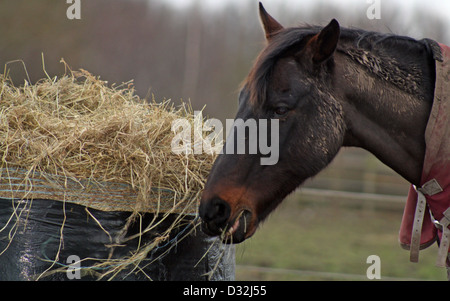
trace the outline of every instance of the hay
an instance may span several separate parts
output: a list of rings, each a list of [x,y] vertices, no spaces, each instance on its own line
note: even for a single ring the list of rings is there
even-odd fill
[[[7,76],[0,74],[0,197],[20,200],[49,199],[70,202],[103,211],[130,211],[134,219],[146,212],[164,214],[176,213],[180,215],[178,224],[184,215],[196,215],[199,197],[214,159],[213,154],[180,155],[174,154],[171,149],[171,142],[174,136],[171,127],[174,120],[184,117],[194,124],[194,116],[189,106],[184,104],[177,109],[167,101],[160,103],[144,101],[135,95],[132,82],[109,87],[106,82],[84,70],[72,71],[67,65],[65,76],[43,79],[33,85],[28,82],[17,88]],[[169,237],[170,228],[159,237],[142,247],[119,264],[114,261],[114,269],[105,274],[116,273],[118,268],[127,263],[143,260],[149,251]],[[126,238],[116,238],[116,243],[122,243]],[[102,261],[100,266],[111,265],[111,262]],[[144,232],[150,229],[155,225],[148,225]],[[171,228],[178,227],[175,223]]]
[[[198,199],[198,193],[202,190],[207,175],[215,157],[209,154],[191,155],[175,155],[170,148],[174,135],[170,127],[175,119],[184,118],[194,122],[192,111],[185,105],[177,109],[165,102],[159,104],[155,102],[147,103],[134,94],[131,81],[116,87],[108,87],[105,82],[83,70],[59,78],[46,78],[33,85],[26,83],[21,87],[16,87],[4,76],[0,74],[0,148],[2,185],[8,179],[22,179],[21,183],[16,181],[6,183],[11,189],[2,189],[1,196],[12,197],[37,196],[39,190],[49,198],[60,199],[65,192],[67,201],[80,202],[96,209],[110,211],[114,210],[147,212],[188,211],[195,214],[196,206],[195,202],[186,208],[180,208]],[[111,195],[116,195],[117,202],[110,203]],[[22,183],[21,189],[12,188]],[[167,202],[162,204],[161,197]],[[37,181],[41,184],[37,190]]]

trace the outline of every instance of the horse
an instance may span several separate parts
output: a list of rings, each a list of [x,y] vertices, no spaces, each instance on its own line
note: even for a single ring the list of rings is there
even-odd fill
[[[260,224],[277,206],[288,195],[301,185],[305,180],[314,176],[328,165],[342,147],[358,147],[367,150],[413,185],[420,187],[426,149],[425,132],[433,104],[436,76],[435,54],[437,43],[428,39],[418,40],[408,37],[341,27],[335,18],[326,26],[306,26],[285,28],[269,14],[260,2],[259,9],[261,22],[265,33],[266,43],[242,85],[239,95],[239,105],[235,120],[278,120],[279,159],[274,165],[260,165],[261,152],[250,154],[221,153],[216,159],[207,179],[200,201],[199,212],[204,233],[214,236],[220,236],[225,243],[240,243],[252,236]],[[246,144],[251,139],[247,135]]]

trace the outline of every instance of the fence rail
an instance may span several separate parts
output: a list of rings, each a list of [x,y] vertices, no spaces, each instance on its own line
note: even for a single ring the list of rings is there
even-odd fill
[[[246,265],[236,265],[236,270],[237,274],[245,272],[253,272],[265,274],[280,274],[285,275],[298,276],[299,278],[303,277],[306,279],[311,277],[324,279],[331,280],[337,280],[358,281],[369,280],[366,275],[357,274],[339,273],[329,272],[313,271],[292,269],[278,268],[256,266]],[[393,277],[389,277],[381,276],[380,280],[391,281],[428,281],[425,279],[413,278]]]
[[[298,191],[300,196],[305,197],[311,197],[318,201],[322,200],[327,201],[343,200],[348,201],[368,202],[372,203],[375,202],[381,204],[381,203],[388,204],[396,204],[404,206],[406,198],[406,195],[402,196],[370,193],[359,192],[355,192],[332,190],[323,189],[307,188],[303,188]]]

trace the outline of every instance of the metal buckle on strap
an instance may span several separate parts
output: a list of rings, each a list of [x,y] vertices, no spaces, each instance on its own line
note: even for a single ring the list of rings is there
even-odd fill
[[[422,187],[415,190],[421,191],[423,194],[427,195],[432,196],[443,191],[442,187],[439,184],[436,180],[437,179],[433,179],[429,181],[422,185]]]

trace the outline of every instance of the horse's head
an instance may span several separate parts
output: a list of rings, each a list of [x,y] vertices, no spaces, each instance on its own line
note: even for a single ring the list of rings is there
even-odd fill
[[[268,14],[260,4],[260,15],[268,43],[257,59],[240,93],[239,100],[239,107],[236,118],[244,121],[255,120],[259,126],[256,133],[251,134],[251,130],[246,129],[244,142],[246,147],[264,132],[272,143],[271,147],[277,147],[277,158],[270,164],[260,164],[267,153],[262,152],[260,147],[256,153],[239,154],[227,152],[219,155],[211,171],[202,196],[199,210],[205,232],[211,235],[223,235],[224,241],[238,243],[253,235],[259,223],[291,192],[309,177],[313,176],[330,163],[342,145],[345,128],[341,105],[332,94],[332,87],[335,86],[334,61],[333,55],[339,39],[340,31],[339,24],[334,19],[324,28],[315,27],[303,28],[284,28]],[[237,134],[227,139],[225,150],[230,143],[239,144]],[[271,126],[271,130],[261,128],[261,120],[272,120],[263,125]],[[277,132],[273,131],[273,125],[277,125]]]

